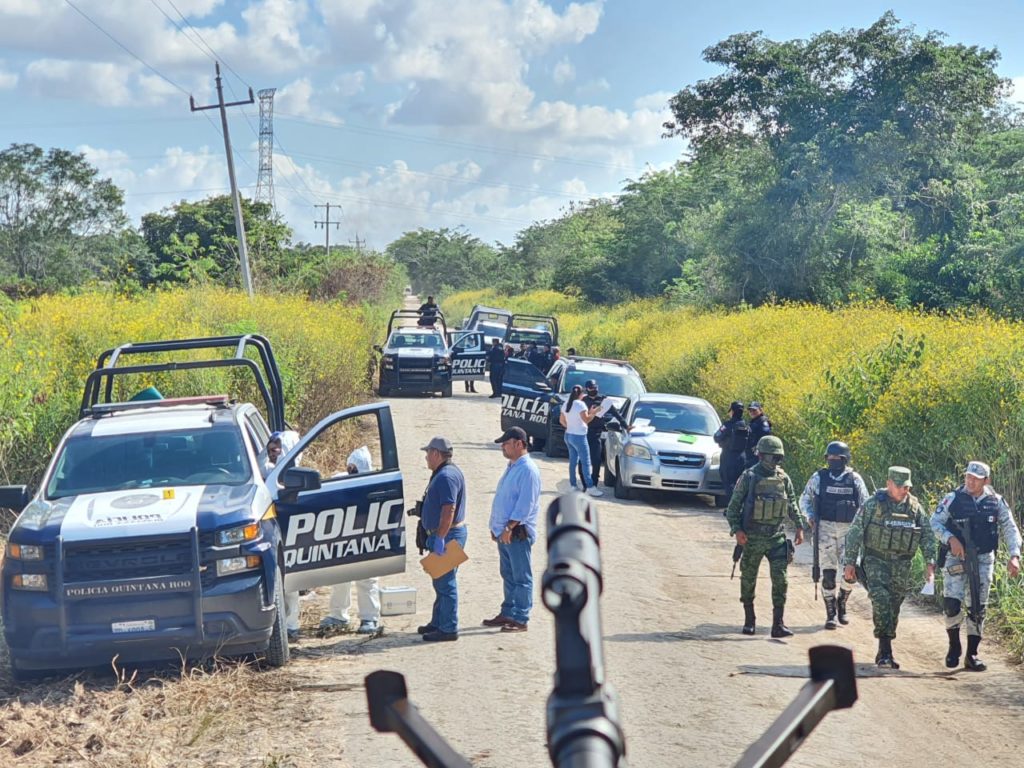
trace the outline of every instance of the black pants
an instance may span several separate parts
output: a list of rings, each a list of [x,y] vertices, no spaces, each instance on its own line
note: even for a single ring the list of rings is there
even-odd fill
[[[464,380],[465,392],[475,392],[474,380],[469,379]]]
[[[492,367],[489,374],[491,389],[492,387],[492,396],[500,396],[502,387],[504,370],[503,367],[495,368]]]
[[[602,445],[600,432],[592,432],[588,431],[587,440],[592,470],[592,475],[591,479],[594,486],[598,485],[599,481],[602,461]],[[586,487],[582,472],[582,461],[578,465],[578,471],[583,487]]]
[[[720,474],[723,486],[726,493],[726,498],[730,498],[736,482],[739,478],[744,470],[745,466],[744,456],[743,452],[723,451],[720,464]]]

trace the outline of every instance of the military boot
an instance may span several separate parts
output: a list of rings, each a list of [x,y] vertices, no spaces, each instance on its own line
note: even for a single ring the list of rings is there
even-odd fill
[[[771,637],[776,638],[791,637],[793,633],[783,622],[784,607],[773,607],[773,624],[771,630]]]
[[[840,590],[837,605],[837,614],[838,622],[843,625],[847,625],[850,621],[847,617],[847,601],[850,594],[850,590]]]
[[[825,597],[824,599],[826,610],[826,614],[825,629],[834,630],[837,628],[836,617],[836,611],[837,605],[835,597]]]
[[[958,625],[956,628],[947,629],[949,641],[949,645],[945,662],[945,666],[951,669],[956,668],[959,664],[962,648],[960,638],[960,630]]]
[[[981,639],[979,635],[969,635],[967,637],[967,649],[964,661],[964,667],[969,670],[978,672],[982,672],[986,670],[987,666],[977,655],[978,649]]]
[[[755,635],[755,622],[756,620],[753,602],[750,603],[743,603],[744,611],[745,614],[744,625],[741,632],[746,635]]]
[[[894,659],[891,644],[891,638],[884,637],[880,637],[875,661],[877,666],[883,668],[899,669],[899,665]]]

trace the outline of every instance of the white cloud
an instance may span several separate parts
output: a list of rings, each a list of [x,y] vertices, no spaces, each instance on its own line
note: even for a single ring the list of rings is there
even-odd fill
[[[563,57],[554,67],[552,75],[553,81],[560,86],[575,80],[576,74],[575,68],[567,57]]]
[[[365,90],[365,85],[366,75],[364,71],[360,70],[355,72],[345,73],[336,77],[330,87],[331,94],[344,98],[350,97],[359,94]]]
[[[0,59],[0,90],[13,89],[18,83],[19,78],[17,73],[6,71],[3,66],[4,62]]]
[[[1011,78],[1011,91],[1008,99],[1013,102],[1024,103],[1024,76],[1020,76]]]
[[[303,77],[277,90],[274,99],[275,110],[289,115],[322,120],[339,121],[338,117],[320,105],[319,97],[311,81],[307,78]]]
[[[44,97],[68,99],[81,99],[105,106],[124,106],[132,103],[132,93],[128,82],[135,75],[136,66],[107,63],[49,59],[40,59],[30,63],[25,69],[25,84],[31,93]]]

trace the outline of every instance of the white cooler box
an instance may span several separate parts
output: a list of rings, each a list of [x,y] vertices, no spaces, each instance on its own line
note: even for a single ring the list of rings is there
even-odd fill
[[[396,587],[380,587],[381,614],[387,616],[395,615],[412,614],[416,613],[416,591],[414,587],[400,586]]]

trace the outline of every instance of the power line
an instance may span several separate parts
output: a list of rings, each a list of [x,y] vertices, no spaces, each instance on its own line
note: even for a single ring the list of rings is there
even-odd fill
[[[186,95],[189,93],[182,87],[137,55],[105,29],[79,8],[70,0],[64,0],[66,4],[74,10],[93,26],[102,33],[123,50],[169,84]]]
[[[370,135],[393,137],[409,142],[475,150],[493,153],[596,168],[625,171],[637,175],[643,173],[644,169],[613,163],[607,163],[563,156],[529,152],[488,145],[444,139],[414,136],[404,132],[320,118],[310,118],[278,111],[277,117],[284,120]]]

